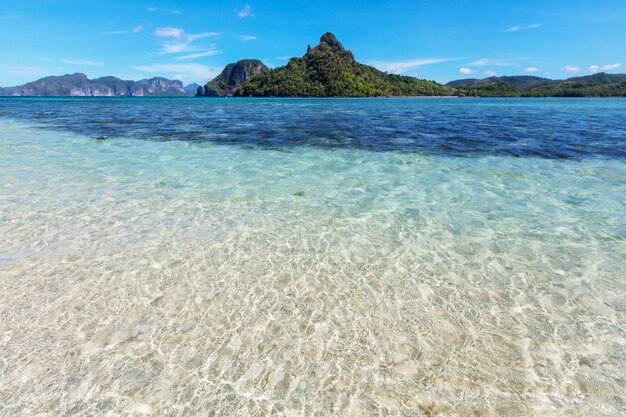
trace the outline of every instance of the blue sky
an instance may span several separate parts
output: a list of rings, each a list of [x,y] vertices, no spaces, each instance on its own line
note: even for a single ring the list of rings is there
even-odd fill
[[[152,1],[0,0],[0,86],[17,85],[48,75],[84,72],[90,77],[114,75],[128,80],[161,76],[202,83],[218,74],[226,64],[244,58],[259,58],[272,67],[284,65],[290,57],[303,55],[308,44],[316,45],[322,33],[331,30],[359,61],[389,71],[444,82],[460,78],[526,74],[562,78],[599,72],[626,72],[626,0],[500,0],[326,1],[266,1],[158,0]]]

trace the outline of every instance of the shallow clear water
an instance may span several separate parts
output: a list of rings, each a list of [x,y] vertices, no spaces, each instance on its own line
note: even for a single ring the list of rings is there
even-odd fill
[[[0,413],[7,415],[508,415],[623,415],[626,405],[626,281],[626,127],[626,100],[455,100],[0,100]],[[468,135],[467,146],[459,147],[434,130],[432,122]],[[124,121],[142,114],[153,122],[140,128]],[[282,131],[287,120],[304,133],[290,136]],[[397,129],[406,129],[414,138],[403,138]],[[92,139],[107,133],[109,140]]]

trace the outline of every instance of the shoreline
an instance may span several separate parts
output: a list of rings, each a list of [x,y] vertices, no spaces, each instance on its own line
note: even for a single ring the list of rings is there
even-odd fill
[[[397,99],[395,98],[404,99],[569,99],[626,99],[626,96],[455,96],[444,96],[440,95],[438,96],[328,96],[242,96],[202,97],[194,96],[0,96],[0,99],[149,99],[218,99]]]

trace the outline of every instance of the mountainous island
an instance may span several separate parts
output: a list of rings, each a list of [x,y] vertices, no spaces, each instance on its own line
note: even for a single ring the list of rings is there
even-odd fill
[[[483,79],[470,79],[458,80],[447,83],[447,86],[455,88],[459,95],[487,97],[601,97],[626,96],[626,74],[616,74],[598,73],[591,75],[571,78],[564,80],[554,80],[532,76],[513,76],[491,77]]]
[[[89,80],[86,75],[81,73],[46,77],[20,86],[4,88],[0,88],[0,96],[28,96],[51,97],[181,97],[193,95],[197,87],[193,86],[193,92],[187,91],[181,81],[157,77],[137,81],[123,80],[112,76],[108,76]]]
[[[195,84],[183,86],[182,82],[159,77],[137,81],[129,81],[110,76],[92,79],[81,73],[48,77],[16,87],[0,88],[0,96],[97,96],[120,97],[182,97],[186,96],[207,97],[383,97],[408,96],[526,97],[626,97],[626,74],[611,74],[601,73],[562,80],[554,80],[533,76],[509,76],[456,80],[443,85],[436,82],[387,73],[356,61],[352,52],[346,49],[331,32],[323,34],[318,45],[314,47],[309,46],[303,57],[290,59],[287,65],[271,69],[257,59],[245,59],[227,65],[219,75],[202,86]]]
[[[234,63],[228,64],[220,74],[215,78],[207,83],[203,88],[198,86],[196,96],[214,97],[223,96],[231,96],[235,94],[238,86],[255,76],[261,73],[270,71],[270,69],[259,60],[255,59],[245,59]]]
[[[305,55],[300,58],[292,58],[286,66],[270,69],[258,60],[243,60],[228,65],[220,75],[206,84],[203,90],[198,90],[197,96],[211,97],[220,96],[256,97],[348,97],[399,96],[421,96],[454,95],[455,89],[430,81],[422,80],[412,77],[388,74],[373,67],[358,63],[351,52],[345,49],[332,33],[325,33],[316,47],[308,47]]]
[[[288,96],[311,97],[333,97],[337,96],[350,97],[395,96],[431,96],[455,93],[454,89],[431,81],[421,80],[411,77],[385,73],[373,67],[358,63],[351,51],[346,50],[332,33],[325,33],[316,47],[308,47],[305,55],[300,58],[292,58],[287,65],[268,71],[263,71],[237,87],[234,96]]]
[[[257,60],[244,60],[227,66],[224,72],[205,86],[203,91],[199,90],[197,96],[276,97],[362,97],[385,96],[464,96],[487,97],[595,97],[626,96],[626,75],[602,73],[563,80],[554,80],[532,76],[512,76],[459,80],[442,85],[433,81],[421,80],[413,77],[390,74],[357,62],[351,52],[345,49],[333,34],[328,32],[322,36],[318,45],[314,48],[308,47],[305,55],[300,58],[291,58],[286,66],[270,69]],[[233,77],[233,73],[246,75]]]

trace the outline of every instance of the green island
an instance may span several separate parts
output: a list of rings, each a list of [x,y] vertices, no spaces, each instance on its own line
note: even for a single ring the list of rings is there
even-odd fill
[[[598,73],[589,76],[575,77],[564,80],[553,80],[545,78],[530,76],[514,76],[492,77],[484,79],[473,79],[459,80],[448,83],[447,86],[456,88],[458,95],[489,97],[622,97],[626,96],[626,74],[616,74]]]
[[[221,74],[205,86],[202,92],[200,88],[197,95],[210,97],[224,95],[243,97],[370,97],[393,96],[428,96],[455,95],[456,89],[433,81],[423,80],[412,77],[386,73],[375,68],[356,61],[352,52],[345,49],[332,33],[328,32],[321,36],[320,43],[315,47],[308,47],[305,55],[300,58],[291,58],[286,66],[270,69],[257,60],[244,60],[227,66]]]
[[[308,46],[306,53],[300,58],[291,58],[285,67],[269,68],[259,59],[244,59],[227,65],[219,75],[202,86],[191,84],[184,86],[181,81],[157,77],[135,81],[109,76],[92,79],[81,73],[45,77],[19,86],[0,88],[0,96],[61,97],[195,97],[414,97],[418,96],[451,97],[626,97],[626,74],[599,73],[562,80],[555,80],[533,76],[504,76],[479,79],[474,78],[457,80],[443,84],[414,77],[388,73],[356,61],[352,52],[344,47],[331,32],[323,34],[318,45],[314,47]]]
[[[345,49],[332,33],[328,32],[321,36],[320,43],[315,47],[308,47],[305,55],[300,58],[291,58],[286,66],[270,69],[258,60],[244,60],[228,65],[219,76],[198,89],[196,96],[275,97],[371,97],[430,96],[512,97],[597,97],[626,96],[626,74],[611,74],[601,73],[564,80],[554,80],[532,76],[511,76],[458,80],[443,85],[436,82],[413,77],[387,73],[356,61],[352,52]]]

